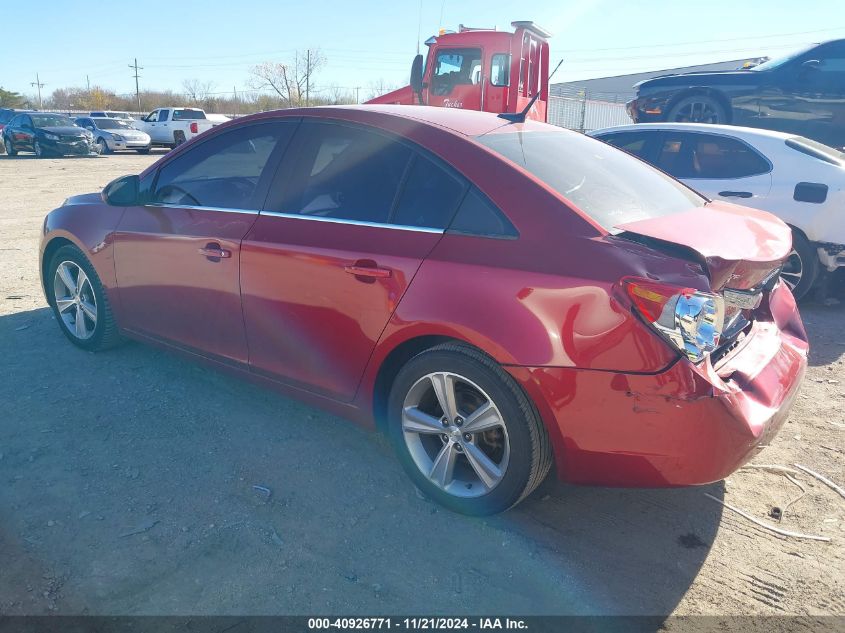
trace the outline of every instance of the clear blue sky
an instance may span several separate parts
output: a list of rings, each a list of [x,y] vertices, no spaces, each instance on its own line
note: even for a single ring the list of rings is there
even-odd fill
[[[418,40],[418,23],[421,41],[437,32],[438,27],[455,28],[460,24],[508,29],[512,20],[532,20],[552,31],[552,59],[566,58],[555,81],[597,77],[763,55],[776,56],[809,42],[845,37],[845,0],[710,0],[703,2],[652,0],[538,0],[532,4],[523,0],[422,0],[395,0],[390,1],[342,0],[225,0],[138,2],[47,0],[31,5],[23,1],[3,2],[0,23],[6,36],[0,38],[0,87],[34,95],[33,83],[38,72],[46,94],[57,87],[84,86],[87,74],[91,83],[123,93],[135,92],[130,63],[138,57],[142,87],[180,91],[183,79],[196,79],[213,83],[217,92],[249,89],[249,67],[265,60],[286,61],[294,49],[321,48],[329,63],[315,79],[317,86],[361,87],[362,99],[379,79],[393,86],[405,85]]]

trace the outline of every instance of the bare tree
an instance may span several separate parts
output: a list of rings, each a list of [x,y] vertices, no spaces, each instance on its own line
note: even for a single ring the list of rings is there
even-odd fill
[[[369,93],[368,100],[382,95],[397,89],[392,85],[387,83],[384,78],[381,78],[376,81],[369,83]]]
[[[340,87],[333,83],[327,90],[327,96],[320,100],[328,102],[327,103],[331,105],[351,104],[355,103],[355,98],[353,94],[347,90]]]
[[[214,83],[209,81],[205,82],[198,79],[186,79],[182,81],[182,86],[188,99],[192,102],[198,102],[207,100],[214,87]]]
[[[264,90],[270,89],[276,92],[288,107],[296,107],[304,104],[315,74],[326,64],[326,58],[318,49],[314,50],[310,49],[305,52],[296,51],[293,60],[287,63],[268,61],[253,67],[250,72],[252,76],[250,82],[253,88]]]

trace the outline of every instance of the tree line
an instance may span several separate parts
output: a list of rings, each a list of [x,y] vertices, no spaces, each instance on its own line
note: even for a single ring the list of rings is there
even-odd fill
[[[382,80],[357,88],[315,85],[314,80],[327,63],[327,59],[318,48],[304,51],[296,51],[291,59],[285,62],[269,61],[255,65],[250,69],[247,90],[222,90],[213,82],[196,79],[184,79],[181,91],[143,89],[139,94],[120,94],[104,86],[69,87],[57,88],[43,98],[43,110],[110,110],[144,112],[166,105],[202,108],[207,111],[228,114],[245,114],[268,110],[311,105],[330,105],[349,104],[367,100],[394,89]],[[38,98],[6,90],[0,87],[0,108],[38,108]]]

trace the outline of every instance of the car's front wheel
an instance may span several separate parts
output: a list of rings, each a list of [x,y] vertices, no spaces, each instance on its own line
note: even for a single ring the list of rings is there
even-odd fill
[[[405,470],[422,492],[451,510],[470,515],[485,515],[504,511],[522,500],[542,482],[551,467],[552,456],[548,436],[537,411],[519,385],[494,360],[475,349],[461,344],[443,344],[414,356],[399,372],[392,386],[388,407],[390,436]]]
[[[98,149],[98,154],[105,155],[111,152],[106,141],[104,138],[98,138],[96,142]]]
[[[47,272],[46,283],[48,299],[63,332],[72,343],[86,350],[97,351],[112,347],[119,343],[121,339],[105,291],[95,270],[83,253],[76,246],[68,245],[58,249],[51,259]]]
[[[34,140],[34,152],[37,158],[44,158],[46,154],[44,149],[38,140]]]
[[[696,94],[680,99],[669,111],[665,121],[674,122],[685,122],[715,124],[723,124],[727,122],[727,114],[723,105],[716,99],[707,95]]]

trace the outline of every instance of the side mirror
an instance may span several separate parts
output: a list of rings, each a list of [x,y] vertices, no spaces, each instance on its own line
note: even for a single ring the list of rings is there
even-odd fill
[[[420,104],[423,104],[422,94],[423,86],[423,56],[419,54],[414,57],[410,77],[410,85],[414,93],[418,96]]]
[[[111,206],[125,207],[138,205],[140,200],[140,179],[138,175],[130,175],[118,178],[112,181],[103,189],[102,196],[103,201]]]

